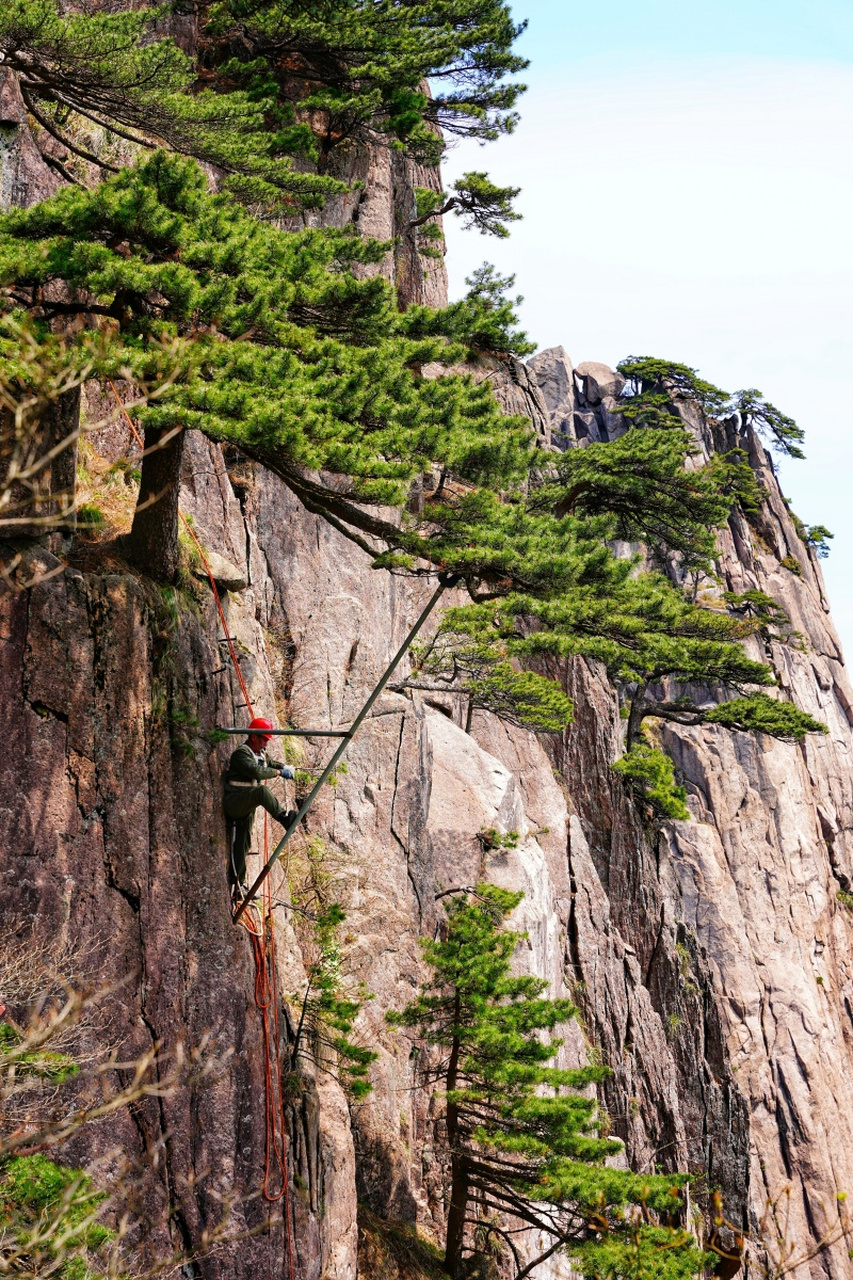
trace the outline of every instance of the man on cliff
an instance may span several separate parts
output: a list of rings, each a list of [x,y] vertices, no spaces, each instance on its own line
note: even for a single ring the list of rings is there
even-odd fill
[[[262,807],[277,821],[287,828],[295,819],[297,810],[285,810],[272,792],[263,784],[264,780],[279,776],[288,779],[293,779],[295,775],[292,767],[270,758],[266,755],[266,748],[271,739],[272,722],[263,718],[254,718],[249,726],[247,741],[232,753],[225,779],[224,809],[229,822],[229,879],[234,897],[241,900],[246,895],[246,859],[251,843],[255,809]]]

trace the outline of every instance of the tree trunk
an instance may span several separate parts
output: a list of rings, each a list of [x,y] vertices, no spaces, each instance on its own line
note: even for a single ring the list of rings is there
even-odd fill
[[[464,1230],[469,1190],[467,1162],[459,1147],[459,1121],[458,1104],[448,1099],[446,1118],[448,1142],[451,1154],[451,1181],[444,1266],[448,1274],[456,1279],[462,1275],[462,1256],[464,1244]],[[454,1037],[451,1044],[446,1081],[448,1095],[457,1088],[460,1045],[458,1037]],[[454,1021],[458,1025],[460,1013],[460,997],[457,989],[454,1002]]]
[[[148,575],[162,581],[173,582],[178,570],[178,533],[177,520],[181,465],[185,438],[183,429],[170,437],[170,432],[146,428],[140,492],[132,527],[126,543],[128,558]]]
[[[629,717],[627,726],[626,745],[628,750],[641,739],[642,722],[646,708],[645,701],[645,694],[646,686],[644,685],[639,688],[630,703]]]
[[[58,516],[57,522],[63,529],[72,530],[76,527],[76,512],[72,512],[60,519],[59,515],[73,505],[76,493],[76,479],[80,418],[80,386],[61,395],[51,406],[48,413],[48,436],[50,449],[68,439],[69,445],[53,459],[50,469],[50,488],[52,503],[52,512]]]
[[[76,526],[76,516],[67,509],[73,505],[75,495],[80,405],[80,390],[77,386],[46,406],[37,420],[17,430],[12,412],[4,409],[0,418],[0,494],[4,495],[3,514],[7,520],[20,522],[7,525],[9,534],[45,537],[58,529],[68,532]],[[7,478],[14,463],[16,474],[29,470],[32,474],[23,481],[11,481]],[[52,459],[46,460],[53,449],[67,441],[67,445]]]
[[[453,1152],[451,1159],[451,1183],[444,1267],[448,1274],[456,1280],[462,1276],[462,1259],[464,1243],[464,1231],[469,1191],[469,1185],[467,1173],[467,1163],[461,1153]]]

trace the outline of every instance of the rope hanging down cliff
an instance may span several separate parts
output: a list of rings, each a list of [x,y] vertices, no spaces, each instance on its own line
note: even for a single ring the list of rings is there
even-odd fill
[[[446,571],[438,573],[438,586],[349,728],[344,731],[318,731],[317,736],[338,736],[343,739],[310,792],[289,822],[283,835],[234,914],[234,922],[238,924],[264,883],[283,850],[339,762],[351,740],[367,716],[444,592],[458,583],[460,576]],[[180,510],[179,516],[198,549],[208,575],[233,662],[250,716],[254,719],[254,711],[229,632],[212,572],[197,537]],[[123,404],[114,385],[109,382],[114,394],[138,442],[142,445],[142,441]],[[281,733],[300,732],[307,737],[312,731],[285,731]],[[246,730],[230,729],[226,732],[246,733]]]
[[[283,1215],[286,1238],[288,1280],[295,1280],[295,1271],[291,1205],[288,1172],[286,1120],[281,1055],[280,1005],[271,894],[271,888],[268,882],[263,912],[255,908],[241,922],[251,937],[255,967],[254,999],[261,1016],[264,1052],[265,1106],[265,1154],[262,1192],[265,1200],[272,1204],[283,1200]],[[250,716],[254,719],[254,711],[211,568],[203,549],[190,524],[179,509],[178,515],[197,549],[207,574],[236,674]],[[144,443],[114,385],[110,380],[111,389],[138,445],[144,450]],[[269,854],[268,819],[264,814],[264,860]],[[272,1181],[277,1178],[281,1183],[277,1191]]]

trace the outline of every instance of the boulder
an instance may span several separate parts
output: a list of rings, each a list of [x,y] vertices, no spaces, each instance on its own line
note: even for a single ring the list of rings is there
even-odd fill
[[[552,419],[552,425],[557,418],[569,416],[574,404],[574,388],[572,374],[572,362],[562,345],[539,352],[526,363],[537,381]]]
[[[582,393],[588,404],[599,405],[605,396],[619,396],[624,388],[626,380],[621,374],[604,364],[596,362],[583,362],[574,369],[575,376],[580,380]]]
[[[206,551],[205,556],[212,576],[219,591],[237,592],[246,589],[248,583],[245,574],[229,560],[215,551]],[[204,581],[209,581],[207,569],[202,563],[193,568],[193,575]]]
[[[627,429],[626,422],[624,415],[618,412],[619,402],[615,396],[605,394],[602,398],[601,403],[597,410],[597,415],[606,432],[607,439],[612,441],[624,434]]]

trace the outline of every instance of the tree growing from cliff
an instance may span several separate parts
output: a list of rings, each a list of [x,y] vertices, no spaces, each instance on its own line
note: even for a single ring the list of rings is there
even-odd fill
[[[506,647],[488,640],[482,642],[475,636],[454,629],[450,623],[443,623],[429,641],[414,648],[412,668],[407,677],[389,687],[397,691],[414,690],[422,692],[464,694],[467,700],[466,731],[470,731],[474,710],[490,712],[506,722],[539,732],[559,732],[572,721],[573,705],[554,680],[536,672],[520,669],[511,659]]]
[[[800,460],[805,456],[800,446],[804,436],[803,430],[794,420],[777,409],[755,388],[740,390],[732,395],[701,378],[693,367],[652,357],[631,357],[620,362],[617,368],[627,378],[631,393],[620,407],[620,411],[632,425],[662,427],[683,425],[673,411],[673,399],[695,401],[707,416],[721,418],[737,413],[742,427],[752,426],[783,454]]]
[[[420,253],[425,256],[442,257],[443,236],[436,220],[452,212],[460,220],[466,229],[475,228],[482,233],[504,238],[510,234],[507,223],[519,220],[520,216],[513,208],[513,202],[521,189],[513,187],[499,188],[482,172],[469,172],[453,183],[452,194],[421,187],[415,187],[416,206],[415,215],[406,225],[406,233],[413,237]]]
[[[143,565],[168,577],[175,571],[176,515],[167,496],[178,484],[183,427],[198,426],[214,439],[231,440],[279,474],[309,506],[346,525],[356,538],[359,530],[381,537],[397,523],[365,511],[364,504],[402,505],[412,479],[438,461],[469,485],[521,480],[531,451],[526,423],[503,416],[488,389],[460,376],[426,380],[418,372],[425,364],[462,359],[466,349],[456,335],[477,329],[485,304],[477,297],[453,310],[446,325],[423,310],[406,317],[397,312],[390,286],[382,278],[356,279],[351,267],[377,260],[385,248],[335,230],[284,233],[253,218],[227,197],[209,194],[205,177],[193,163],[160,152],[140,167],[109,178],[92,192],[69,188],[35,208],[9,212],[0,224],[0,274],[10,304],[43,325],[80,316],[115,336],[98,373],[121,367],[148,378],[164,342],[181,334],[187,343],[183,370],[166,395],[145,412],[146,446],[138,522],[131,535],[131,551]],[[418,552],[428,546],[424,535],[402,532],[402,542]],[[348,477],[347,484],[327,484],[316,474],[325,471]],[[493,335],[499,321],[488,317]]]
[[[709,533],[737,500],[725,468],[686,469],[683,432],[632,430],[615,446],[554,463],[536,447],[528,421],[503,415],[488,385],[449,371],[474,349],[520,346],[505,282],[487,274],[473,281],[470,296],[442,313],[415,307],[401,314],[388,284],[380,277],[357,278],[354,268],[375,262],[385,249],[342,230],[285,232],[256,220],[227,195],[213,195],[195,163],[160,152],[138,167],[110,177],[93,191],[66,189],[34,209],[9,211],[0,221],[0,278],[9,306],[46,331],[59,320],[100,325],[107,351],[97,371],[151,380],[167,343],[181,340],[184,363],[164,394],[141,412],[147,438],[139,501],[128,544],[129,556],[153,575],[169,579],[177,570],[176,504],[184,430],[196,426],[214,440],[228,441],[281,477],[308,509],[317,512],[371,556],[373,565],[412,574],[448,569],[460,574],[475,604],[448,624],[476,645],[480,677],[466,676],[466,688],[484,705],[530,707],[530,687],[516,675],[513,661],[544,654],[600,657],[618,682],[643,685],[630,730],[634,741],[644,714],[683,713],[659,697],[657,713],[646,706],[645,689],[661,678],[740,686],[771,684],[769,668],[745,658],[739,642],[758,627],[752,621],[692,605],[659,575],[637,575],[634,562],[615,557],[607,543],[633,532],[694,564],[710,555]],[[747,708],[751,728],[777,712],[761,699]],[[421,485],[423,503],[410,502],[415,485]],[[426,378],[424,368],[447,372]]]
[[[24,103],[36,125],[35,135],[61,144],[41,146],[44,161],[69,182],[87,182],[91,171],[116,172],[130,148],[163,146],[215,166],[228,184],[255,207],[321,205],[326,197],[346,189],[329,171],[330,152],[343,141],[385,140],[435,165],[443,150],[442,131],[488,139],[512,130],[517,119],[513,106],[525,87],[510,78],[527,64],[512,49],[520,31],[502,0],[433,0],[428,4],[331,0],[307,7],[277,0],[227,0],[187,5],[199,33],[191,56],[166,34],[182,5],[152,4],[133,11],[68,11],[55,0],[23,0],[0,16],[0,53],[5,67],[17,74]],[[468,175],[456,197],[477,225],[502,235],[514,191],[497,189],[480,173]]]
[[[438,940],[423,940],[421,946],[432,976],[405,1009],[387,1016],[392,1025],[409,1030],[425,1047],[419,1061],[424,1081],[438,1090],[443,1101],[450,1160],[445,1268],[455,1280],[468,1273],[465,1259],[485,1262],[497,1243],[520,1280],[560,1249],[582,1259],[588,1246],[607,1240],[611,1251],[639,1249],[662,1280],[696,1272],[703,1258],[689,1233],[654,1225],[654,1215],[677,1216],[684,1176],[639,1176],[604,1166],[605,1157],[621,1150],[621,1143],[601,1136],[603,1121],[587,1089],[607,1073],[599,1066],[563,1069],[551,1065],[561,1042],[551,1033],[577,1013],[569,1000],[547,998],[545,980],[510,973],[513,954],[524,935],[505,928],[506,919],[524,895],[483,884],[448,901],[446,927]],[[548,1245],[532,1259],[525,1253],[524,1232],[544,1235]]]
[[[329,177],[296,170],[291,160],[311,152],[311,132],[305,124],[295,124],[292,108],[252,85],[245,89],[224,83],[216,90],[198,78],[196,62],[161,32],[170,15],[166,5],[114,12],[84,10],[71,13],[53,0],[23,0],[0,15],[0,49],[4,67],[16,73],[24,104],[36,124],[37,142],[47,135],[62,146],[41,146],[43,159],[69,183],[85,183],[91,172],[115,172],[135,149],[163,146],[211,164],[249,200],[290,205],[321,204],[326,195],[343,190],[343,184]]]
[[[201,8],[205,67],[220,70],[237,84],[274,83],[321,123],[314,125],[322,168],[334,147],[347,140],[388,140],[431,164],[437,163],[445,147],[442,134],[490,140],[512,131],[518,118],[513,108],[526,87],[511,78],[528,65],[512,48],[525,24],[515,24],[505,0],[413,0],[403,5],[391,0],[324,0],[312,5],[295,5],[288,0],[217,0]]]

